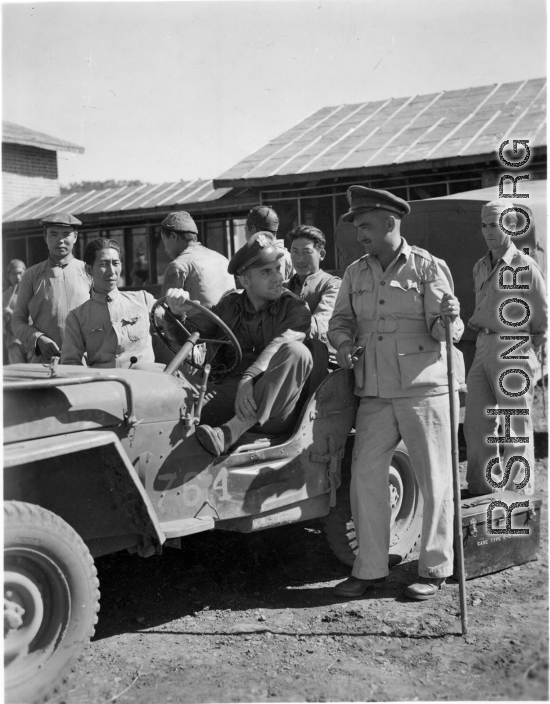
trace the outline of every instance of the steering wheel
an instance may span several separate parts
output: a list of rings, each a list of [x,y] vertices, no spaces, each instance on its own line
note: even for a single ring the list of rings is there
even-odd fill
[[[242,363],[242,351],[239,342],[230,328],[213,312],[196,301],[188,300],[186,303],[212,319],[215,323],[221,329],[228,339],[208,339],[199,337],[194,344],[226,345],[232,347],[235,352],[235,360],[233,364],[230,368],[226,368],[223,364],[212,368],[212,374],[219,377],[224,377],[228,375]],[[192,334],[185,326],[172,312],[166,302],[166,298],[163,297],[158,299],[151,309],[150,316],[150,323],[162,342],[174,355],[178,355],[178,351],[167,338],[164,331],[159,325],[155,317],[155,313],[158,307],[163,308],[165,312],[183,331],[188,338]],[[201,364],[199,364],[189,357],[184,362],[197,369],[203,370],[206,364],[206,360]]]

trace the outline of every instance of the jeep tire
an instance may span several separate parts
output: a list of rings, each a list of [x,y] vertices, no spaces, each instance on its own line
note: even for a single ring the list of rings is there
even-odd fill
[[[37,505],[15,501],[4,502],[5,581],[4,588],[5,637],[4,675],[6,702],[40,702],[59,685],[68,666],[77,659],[93,634],[99,608],[99,584],[93,560],[87,547],[78,534],[60,517]]]
[[[392,508],[389,559],[390,567],[398,564],[410,554],[420,537],[421,531],[423,502],[408,454],[404,449],[398,449],[394,454],[390,468],[389,480],[390,500]],[[349,461],[344,460],[342,471],[342,482],[337,492],[337,504],[323,520],[323,526],[331,549],[338,559],[352,567],[357,553],[357,543],[355,529],[352,517],[349,492],[351,475]]]

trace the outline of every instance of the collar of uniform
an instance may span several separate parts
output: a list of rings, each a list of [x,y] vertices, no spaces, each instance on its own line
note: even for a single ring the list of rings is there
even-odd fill
[[[401,243],[399,248],[392,262],[393,263],[396,259],[402,255],[407,259],[408,259],[412,251],[411,245],[409,245],[405,239],[401,236]],[[369,260],[373,260],[373,257],[377,259],[376,255],[370,255],[368,254],[363,257],[364,262],[364,266],[368,266]]]
[[[244,289],[235,303],[244,311],[251,313],[259,313],[263,310],[269,309],[270,313],[275,314],[278,312],[282,304],[282,298],[287,294],[292,295],[290,291],[283,289],[281,296],[277,299],[269,302],[266,306],[258,311],[256,311],[246,295],[246,291]]]
[[[72,259],[64,264],[56,262],[50,257],[48,257],[48,264],[50,268],[60,268],[62,269],[68,266],[72,260]]]
[[[509,265],[513,259],[519,251],[516,247],[512,241],[511,241],[508,247],[502,256],[498,261],[502,261]],[[496,267],[491,265],[491,250],[488,250],[486,254],[483,258],[483,260],[490,271]]]
[[[302,286],[313,281],[318,278],[326,272],[321,269],[313,274],[307,276],[303,284],[300,284],[299,277],[297,273],[292,276],[289,282],[289,285],[291,281],[297,285],[295,286]]]
[[[120,290],[116,289],[112,291],[107,294],[99,293],[92,289],[91,296],[92,300],[102,303],[107,304],[105,303],[111,302],[117,299],[120,295]],[[106,300],[109,298],[109,301]]]
[[[516,247],[512,241],[511,241],[507,249],[504,254],[501,258],[506,264],[510,264],[516,255],[520,252]]]

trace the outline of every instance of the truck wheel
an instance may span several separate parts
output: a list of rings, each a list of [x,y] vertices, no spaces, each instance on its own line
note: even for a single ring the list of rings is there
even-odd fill
[[[392,510],[391,517],[390,549],[389,560],[390,566],[398,564],[411,552],[420,536],[421,532],[423,502],[408,454],[403,450],[396,450],[391,462],[389,478],[389,497]],[[324,519],[324,528],[331,550],[346,565],[352,566],[357,552],[357,543],[355,529],[352,517],[349,493],[350,481],[350,472],[343,467],[342,474],[342,483],[338,490],[336,505]]]
[[[99,584],[93,560],[87,547],[77,533],[57,515],[39,506],[21,502],[4,502],[4,534],[5,552],[4,575],[4,681],[7,702],[39,702],[60,683],[70,663],[77,658],[93,634],[99,608]]]

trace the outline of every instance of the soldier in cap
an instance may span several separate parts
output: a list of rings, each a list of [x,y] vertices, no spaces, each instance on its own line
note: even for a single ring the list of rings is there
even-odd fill
[[[161,224],[161,236],[166,252],[173,260],[167,267],[163,280],[162,295],[172,288],[181,288],[188,292],[192,300],[196,300],[208,307],[215,305],[228,292],[235,289],[234,280],[227,270],[229,262],[225,256],[204,246],[197,241],[198,229],[191,215],[183,210],[168,214]],[[189,311],[190,316],[194,315],[194,311]]]
[[[277,239],[276,237],[279,226],[279,219],[277,214],[274,209],[266,205],[260,205],[252,208],[248,214],[245,225],[245,236],[247,241],[257,232],[263,232],[266,236],[270,235],[275,247],[282,252],[284,256],[283,263],[283,283],[288,282],[294,272],[291,256],[289,251],[285,248],[283,239]]]
[[[355,370],[355,393],[360,397],[352,464],[351,502],[358,543],[358,552],[350,578],[334,589],[339,596],[356,597],[384,583],[388,572],[391,509],[388,494],[390,460],[401,438],[406,444],[424,501],[424,510],[418,581],[406,588],[406,596],[419,600],[428,599],[437,593],[453,570],[453,512],[450,420],[446,359],[444,315],[454,319],[453,336],[458,340],[464,327],[459,317],[459,305],[439,264],[427,251],[408,244],[400,234],[401,219],[411,211],[407,202],[386,191],[353,186],[347,192],[350,208],[344,219],[353,223],[367,254],[346,269],[327,336],[336,349],[339,366]]]
[[[83,224],[69,213],[59,212],[45,217],[41,222],[44,228],[44,236],[49,252],[49,259],[27,269],[21,280],[17,302],[12,318],[12,332],[32,354],[31,362],[49,362],[55,356],[59,356],[63,340],[66,317],[69,312],[87,300],[90,296],[91,280],[85,269],[84,263],[73,256],[72,251],[78,236],[77,226]],[[33,323],[29,324],[29,315]]]
[[[511,234],[517,230],[517,214],[509,201],[501,200],[484,204],[481,213],[481,231],[490,251],[474,265],[473,272],[476,308],[467,325],[479,331],[476,343],[476,354],[468,375],[464,429],[467,446],[467,497],[507,489],[530,495],[534,490],[534,456],[532,419],[533,381],[538,364],[536,353],[545,342],[547,327],[546,288],[542,272],[532,258],[515,247]],[[523,442],[502,443],[503,453],[499,454],[499,444],[488,443],[488,437],[509,435],[502,430],[509,427],[513,436],[525,438]],[[517,411],[510,417],[489,414],[488,410],[497,408]],[[486,478],[489,470],[493,484]]]
[[[233,331],[242,348],[243,360],[232,376],[226,377],[221,383],[209,385],[209,400],[203,409],[200,426],[196,430],[197,439],[209,453],[217,456],[227,452],[248,429],[265,434],[278,434],[289,429],[295,421],[295,407],[303,386],[312,368],[311,354],[303,342],[311,324],[311,316],[306,303],[282,287],[282,252],[275,248],[267,236],[261,232],[255,234],[231,259],[228,269],[230,274],[238,276],[244,289],[227,294],[212,309]],[[198,314],[185,324],[193,331],[198,330],[204,338],[214,338],[218,329],[209,317]],[[173,313],[184,316],[189,293],[181,289],[169,289],[165,297]],[[179,342],[177,330],[172,333]]]

